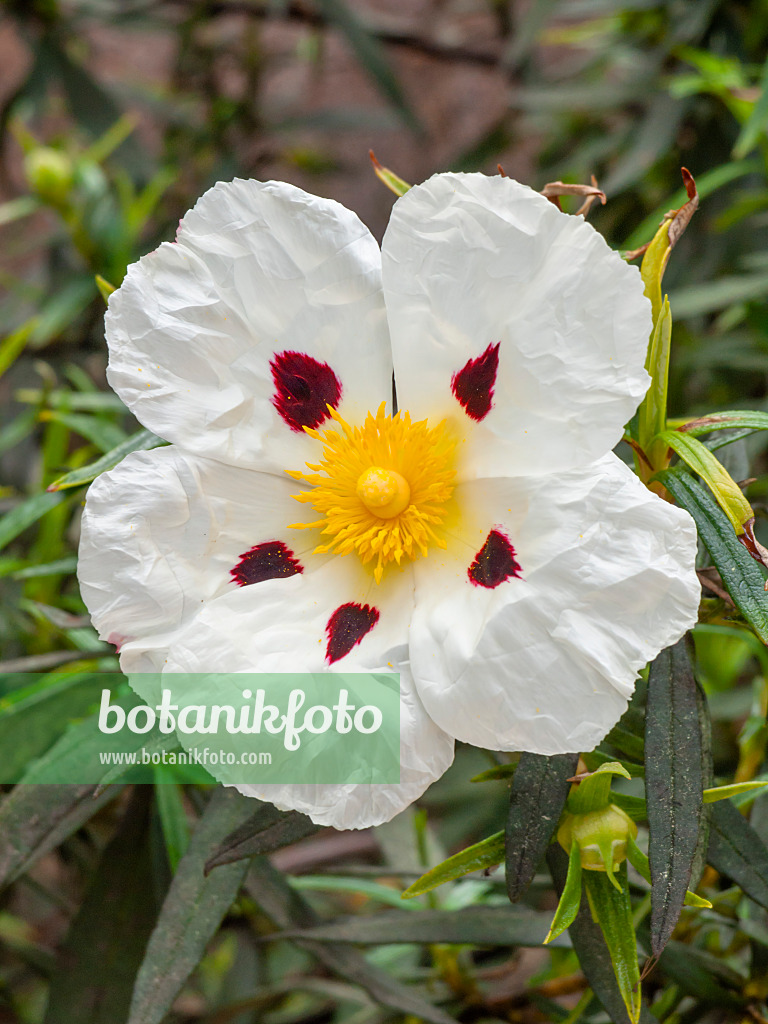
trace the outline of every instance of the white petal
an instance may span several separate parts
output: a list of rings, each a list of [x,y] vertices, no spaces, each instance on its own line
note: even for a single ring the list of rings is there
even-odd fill
[[[356,216],[334,201],[313,197],[288,184],[238,180],[213,186],[182,221],[175,244],[165,243],[130,268],[122,286],[110,299],[105,328],[110,351],[109,382],[141,422],[165,438],[199,454],[246,466],[271,467],[279,472],[303,462],[308,440],[301,429],[288,426],[273,404],[276,390],[270,363],[278,352],[297,352],[331,368],[341,386],[340,414],[357,421],[389,397],[391,390],[391,359],[380,282],[380,255],[376,242]]]
[[[453,760],[453,739],[436,726],[424,710],[415,689],[407,662],[407,632],[412,604],[412,573],[389,573],[378,587],[354,556],[333,559],[317,571],[283,581],[272,581],[243,589],[219,599],[204,610],[191,628],[175,638],[165,669],[171,672],[295,672],[327,671],[325,626],[336,607],[348,601],[375,605],[380,614],[375,626],[348,655],[329,667],[342,672],[400,671],[401,678],[401,781],[399,785],[238,785],[241,792],[275,803],[279,808],[300,810],[320,824],[343,828],[365,828],[388,820],[420,796],[432,781],[440,777]]]
[[[509,473],[535,474],[588,464],[612,449],[650,383],[643,366],[652,322],[638,269],[627,265],[582,218],[560,213],[547,199],[511,179],[473,174],[441,174],[414,188],[396,202],[383,244],[383,282],[393,346],[399,406],[416,417],[451,418],[474,440],[459,471],[462,479]],[[451,391],[453,375],[498,343],[498,366],[491,409],[477,424],[468,416]]]
[[[431,557],[415,565],[417,588],[410,646],[411,665],[425,708],[443,729],[477,746],[551,754],[592,749],[620,717],[633,690],[638,669],[695,624],[701,590],[695,573],[696,531],[690,515],[652,495],[616,457],[610,454],[588,468],[549,478],[487,479],[461,485],[458,497],[465,510],[462,540],[456,539],[442,561]],[[491,590],[471,584],[467,570],[493,527],[505,533],[513,545],[522,578],[511,578]]]
[[[165,641],[149,640],[173,632],[194,618],[207,602],[238,587],[230,572],[253,546],[269,541],[283,541],[301,562],[318,542],[313,531],[287,529],[287,523],[311,520],[313,513],[290,497],[300,489],[291,479],[241,469],[191,455],[174,446],[128,455],[116,468],[98,477],[89,490],[83,515],[78,570],[82,595],[101,637],[122,646],[132,640],[156,648],[161,662]]]

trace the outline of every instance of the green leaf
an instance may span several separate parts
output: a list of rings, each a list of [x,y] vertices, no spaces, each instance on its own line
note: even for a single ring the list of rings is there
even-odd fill
[[[0,849],[0,889],[4,888],[26,872],[39,859],[81,828],[121,791],[121,787],[115,787],[96,796],[96,785],[53,784],[43,785],[18,785],[0,802],[0,833],[3,839]]]
[[[134,451],[147,450],[166,444],[164,440],[148,430],[142,429],[126,439],[106,454],[90,465],[74,470],[57,479],[48,487],[48,491],[55,492],[89,483],[102,473],[114,467],[127,455]]]
[[[405,194],[412,186],[388,168],[381,165],[371,149],[369,155],[375,174],[384,185],[399,197]]]
[[[753,793],[757,795],[768,786],[768,781],[759,781],[755,780],[710,788],[703,790],[703,800],[705,804],[713,803],[744,794]]]
[[[638,846],[634,838],[630,834],[627,838],[627,860],[635,869],[645,881],[651,884],[650,864],[648,858]],[[684,903],[688,906],[711,908],[712,903],[687,889]]]
[[[18,504],[0,518],[0,550],[4,548],[28,528],[39,520],[53,508],[60,504],[65,496],[44,492],[32,495]]]
[[[34,683],[0,699],[0,756],[2,763],[0,778],[1,782],[15,782],[21,779],[29,763],[47,751],[66,730],[69,722],[87,713],[98,698],[103,688],[103,678],[98,673],[66,673],[57,679],[45,676],[36,679]]]
[[[577,843],[573,841],[570,852],[567,875],[562,893],[559,900],[554,918],[543,944],[548,944],[560,936],[573,922],[579,912],[582,895],[582,876],[581,853]]]
[[[732,478],[725,468],[706,446],[690,435],[672,430],[661,432],[654,440],[667,445],[675,451],[686,464],[708,484],[718,503],[725,513],[737,535],[743,533],[745,524],[754,520],[754,511],[738,485]]]
[[[248,867],[247,863],[225,865],[206,877],[203,868],[222,837],[243,821],[251,810],[249,799],[230,789],[221,788],[215,790],[193,834],[186,854],[182,857],[162,907],[137,977],[127,1024],[160,1024],[189,975],[202,958],[207,944],[217,930],[238,893]]]
[[[506,875],[508,896],[512,902],[518,901],[528,887],[557,827],[571,785],[568,780],[576,772],[579,754],[564,754],[550,757],[523,752],[513,779],[506,829]]]
[[[271,804],[262,804],[250,817],[224,838],[204,867],[206,874],[218,866],[258,855],[270,853],[317,832],[322,829],[307,816],[297,811],[280,811]],[[253,800],[250,806],[259,805]]]
[[[33,317],[0,341],[0,377],[9,368],[25,348],[37,324],[37,318]]]
[[[728,592],[739,610],[764,644],[768,644],[768,595],[764,589],[764,576],[757,564],[737,538],[730,523],[708,490],[684,471],[670,470],[657,474],[658,478],[681,506],[691,514],[696,523],[700,539],[707,548]]]
[[[101,296],[106,304],[109,300],[109,296],[116,290],[115,286],[110,283],[102,275],[98,274],[95,277],[95,282]]]
[[[758,300],[763,300],[768,293],[768,274],[762,272],[727,276],[699,285],[694,285],[671,292],[670,301],[677,321],[714,312],[736,304]]]
[[[470,782],[475,783],[480,782],[500,780],[508,780],[512,778],[517,768],[517,762],[512,763],[506,763],[497,765],[489,769],[483,771],[471,777]]]
[[[716,979],[720,978],[741,989],[744,981],[734,972],[729,972],[727,967],[720,958],[682,942],[670,941],[660,957],[659,965],[666,975],[686,993],[692,996],[700,1003],[737,1010],[743,1008],[747,1001],[740,993],[726,987]]]
[[[156,909],[151,895],[154,884],[149,839],[149,810],[150,790],[138,786],[119,828],[103,853],[84,900],[59,951],[56,969],[51,980],[49,1000],[44,1024],[112,1024],[126,1019],[136,974],[154,924]]]
[[[702,807],[702,755],[695,681],[684,638],[660,653],[651,665],[648,681],[645,736],[647,817],[649,825],[649,858],[652,884],[651,947],[654,956],[659,956],[670,937],[679,918],[691,876],[692,864],[697,844]]]
[[[341,0],[318,0],[318,5],[325,18],[343,34],[362,67],[383,95],[398,110],[406,124],[415,132],[423,135],[423,127],[413,111],[399,82],[389,63],[385,50],[379,41],[365,25],[351,7]]]
[[[100,417],[78,413],[71,413],[58,410],[42,410],[39,418],[41,422],[52,422],[61,423],[69,429],[90,441],[102,452],[108,452],[116,446],[123,445],[127,440],[125,432],[113,422]]]
[[[626,867],[624,862],[619,870],[620,890],[612,885],[604,873],[593,871],[584,871],[584,879],[592,910],[596,917],[610,955],[620,995],[631,1021],[636,1022],[640,1019],[641,997],[639,967]]]
[[[570,937],[582,970],[590,986],[614,1024],[628,1024],[630,1019],[615,976],[610,954],[602,931],[592,918],[587,899],[585,895],[578,915],[569,928]],[[547,860],[558,891],[562,892],[567,874],[567,859],[563,850],[557,845],[552,845],[547,854]],[[640,1024],[658,1024],[655,1017],[643,1006],[640,1011]],[[600,873],[584,871],[583,876],[595,876]],[[616,892],[608,882],[607,888],[612,893]]]
[[[760,94],[752,109],[751,113],[742,127],[733,149],[733,155],[735,159],[740,159],[746,156],[757,144],[768,128],[768,59],[766,59],[760,86]]]
[[[717,871],[727,876],[757,903],[768,910],[768,850],[757,833],[732,803],[726,801],[713,804],[710,808],[710,836],[707,860]]]
[[[361,987],[380,1005],[434,1024],[455,1024],[454,1019],[435,1006],[418,990],[404,986],[385,971],[368,962],[359,952],[347,946],[295,938],[296,945],[310,952],[329,970],[340,977]],[[285,878],[262,856],[254,861],[246,882],[246,890],[269,918],[281,929],[309,929],[318,924],[318,918],[303,898],[289,886]],[[419,912],[409,913],[395,912],[398,918],[410,920]]]
[[[752,430],[768,430],[768,413],[757,410],[729,410],[715,413],[689,420],[675,422],[675,430],[696,437],[715,431],[726,429],[748,428]]]
[[[495,946],[499,945],[540,946],[549,932],[550,914],[516,906],[474,906],[452,911],[441,909],[416,910],[406,913],[402,911],[386,911],[372,915],[349,917],[327,924],[320,924],[300,930],[290,930],[282,933],[285,937],[306,939],[326,943],[356,943],[373,945],[409,943],[426,944],[438,943]],[[569,946],[567,940],[551,943],[557,946]]]
[[[668,379],[672,324],[669,300],[665,298],[655,323],[650,342],[646,362],[646,369],[651,377],[651,384],[642,401],[638,413],[638,442],[641,448],[647,452],[653,464],[658,465],[651,456],[650,447],[653,438],[665,429],[666,423]]]
[[[498,832],[475,844],[468,847],[432,868],[405,890],[402,894],[402,899],[409,899],[430,891],[443,884],[479,870],[483,870],[501,863],[505,855],[505,832]]]
[[[184,805],[182,787],[175,783],[168,768],[158,764],[154,769],[156,801],[168,860],[171,871],[174,874],[181,859],[188,848],[190,835],[189,823]]]

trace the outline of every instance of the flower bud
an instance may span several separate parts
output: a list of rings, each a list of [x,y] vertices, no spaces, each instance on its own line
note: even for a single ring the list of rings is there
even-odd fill
[[[73,184],[74,172],[72,161],[65,153],[50,147],[38,147],[27,154],[24,165],[26,177],[31,189],[42,199],[56,206],[62,206],[67,199]]]
[[[567,814],[556,835],[560,844],[569,854],[574,841],[578,845],[582,867],[588,870],[605,871],[611,877],[626,858],[628,837],[636,838],[638,830],[637,826],[623,810],[613,803],[599,810],[583,814]]]

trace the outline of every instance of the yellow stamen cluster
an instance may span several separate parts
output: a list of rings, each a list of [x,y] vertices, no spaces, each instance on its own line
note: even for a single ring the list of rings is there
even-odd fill
[[[309,503],[323,517],[314,522],[290,524],[296,529],[320,528],[331,540],[315,549],[316,553],[332,551],[339,554],[357,553],[364,565],[376,560],[373,572],[376,583],[380,582],[387,562],[427,555],[429,546],[447,547],[439,532],[447,516],[454,485],[454,441],[447,436],[444,423],[430,429],[425,420],[412,424],[408,412],[387,416],[383,402],[375,417],[369,413],[362,427],[351,427],[329,406],[331,415],[341,429],[334,427],[321,432],[306,428],[307,433],[323,443],[323,461],[306,466],[315,472],[289,471],[290,476],[313,485],[312,489],[293,496],[300,502]]]

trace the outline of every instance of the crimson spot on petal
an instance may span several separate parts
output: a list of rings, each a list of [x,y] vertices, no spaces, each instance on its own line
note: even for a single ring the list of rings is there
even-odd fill
[[[451,382],[453,394],[471,418],[479,422],[487,415],[491,408],[498,367],[500,342],[495,345],[489,345],[481,355],[468,361],[462,369],[453,375]]]
[[[329,620],[326,629],[328,640],[326,655],[329,664],[336,662],[350,652],[376,624],[379,618],[379,611],[373,606],[348,603],[338,607]]]
[[[240,556],[240,562],[229,572],[239,586],[262,582],[269,579],[289,577],[303,572],[303,567],[294,556],[292,551],[281,541],[270,541],[255,546]]]
[[[328,407],[337,408],[341,395],[341,385],[336,375],[329,365],[304,354],[293,351],[285,351],[274,356],[270,363],[275,390],[272,403],[287,425],[295,431],[302,432],[304,427],[315,428],[330,416]]]
[[[521,568],[515,557],[515,550],[505,535],[498,530],[494,529],[490,531],[483,546],[468,569],[468,575],[471,582],[475,585],[489,589],[493,589],[512,577],[521,578],[520,574]]]

